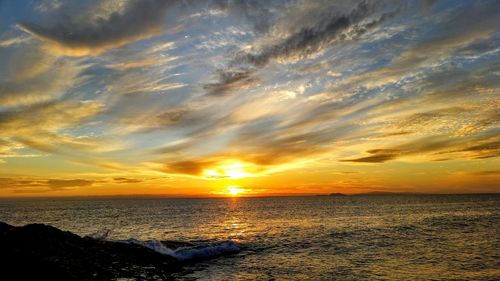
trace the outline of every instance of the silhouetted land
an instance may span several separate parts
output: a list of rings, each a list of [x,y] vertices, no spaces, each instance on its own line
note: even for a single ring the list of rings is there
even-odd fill
[[[330,193],[329,196],[348,196],[346,194],[340,193]]]

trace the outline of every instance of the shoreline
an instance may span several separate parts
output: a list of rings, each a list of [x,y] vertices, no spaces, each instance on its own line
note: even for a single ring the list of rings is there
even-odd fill
[[[0,221],[0,262],[3,268],[2,275],[6,280],[115,280],[122,278],[136,280],[172,280],[172,274],[183,270],[184,265],[197,261],[209,259],[239,252],[239,248],[235,244],[227,242],[216,245],[197,246],[188,242],[174,241],[141,241],[132,239],[124,241],[112,241],[86,236],[82,237],[71,232],[62,230],[46,224],[29,224],[22,226],[14,226]]]

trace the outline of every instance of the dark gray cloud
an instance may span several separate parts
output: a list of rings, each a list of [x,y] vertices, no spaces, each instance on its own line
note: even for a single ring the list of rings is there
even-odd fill
[[[384,11],[385,6],[373,1],[363,1],[359,3],[349,12],[340,14],[333,9],[319,16],[316,24],[311,27],[306,27],[291,35],[283,41],[276,44],[264,47],[258,54],[245,54],[238,58],[237,62],[249,63],[254,66],[261,67],[269,63],[270,59],[284,59],[296,57],[300,58],[304,58],[320,51],[325,47],[334,45],[344,41],[355,39],[377,26],[394,17],[399,11],[398,7],[392,7],[388,11]],[[381,10],[380,14],[374,15]]]
[[[207,95],[212,96],[224,96],[232,91],[236,91],[247,88],[250,86],[255,84],[258,80],[258,79],[252,77],[253,71],[249,70],[243,70],[245,71],[227,72],[223,71],[219,71],[218,76],[218,80],[217,82],[204,85],[203,88],[207,91]]]
[[[228,68],[218,72],[218,80],[216,83],[205,85],[209,95],[224,95],[227,91],[244,87],[257,80],[251,77],[256,70],[265,66],[273,59],[284,60],[293,60],[302,59],[322,51],[327,48],[345,41],[355,40],[368,31],[378,26],[397,15],[400,10],[400,5],[387,5],[383,3],[375,1],[361,1],[349,11],[340,14],[335,7],[329,7],[327,11],[317,16],[318,21],[312,26],[305,27],[296,32],[291,34],[285,39],[275,43],[264,46],[258,51],[254,53],[247,53],[243,52],[237,55],[235,59],[230,62]]]
[[[164,25],[168,19],[167,14],[171,10],[177,16],[181,15],[185,16],[188,10],[207,11],[211,9],[225,12],[236,18],[241,18],[252,24],[255,31],[260,32],[267,30],[273,17],[271,10],[281,5],[260,1],[238,1],[234,2],[219,0],[206,2],[183,0],[131,0],[127,2],[121,1],[110,3],[95,1],[91,1],[87,4],[75,2],[70,5],[61,5],[52,16],[52,19],[42,23],[24,22],[19,22],[18,26],[23,30],[37,37],[50,43],[55,47],[56,51],[60,51],[68,55],[92,55],[108,49],[121,46],[142,39],[156,35],[167,29]],[[110,12],[99,6],[104,6],[108,9],[114,5],[116,10]],[[172,31],[176,31],[180,25],[171,26]],[[103,15],[97,14],[99,12],[103,12]]]
[[[167,9],[174,2],[162,0],[137,0],[128,2],[125,8],[114,12],[106,17],[98,18],[94,20],[82,20],[77,17],[69,15],[60,15],[53,24],[38,24],[26,22],[20,22],[18,25],[24,30],[42,39],[54,44],[69,54],[88,54],[92,52],[99,52],[106,49],[123,45],[139,39],[151,36],[160,32]]]

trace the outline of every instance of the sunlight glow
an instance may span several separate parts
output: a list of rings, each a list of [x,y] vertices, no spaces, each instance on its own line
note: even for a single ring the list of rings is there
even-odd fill
[[[236,179],[240,179],[254,176],[252,173],[248,172],[248,164],[241,162],[234,161],[228,162],[227,161],[222,163],[218,166],[208,169],[203,172],[203,176],[206,178],[215,179],[221,179],[225,178]]]
[[[229,168],[231,169],[227,169],[225,173],[227,176],[233,179],[238,179],[250,176],[250,174],[249,174],[242,169],[236,168]]]
[[[221,177],[220,173],[214,170],[208,170],[204,171],[204,176],[210,178],[216,178]]]
[[[228,194],[232,196],[236,196],[240,195],[240,194],[245,192],[245,190],[244,189],[237,186],[236,186],[230,185],[232,186],[228,186],[227,191],[228,189]]]

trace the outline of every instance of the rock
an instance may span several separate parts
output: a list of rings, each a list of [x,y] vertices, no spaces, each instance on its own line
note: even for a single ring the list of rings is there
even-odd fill
[[[0,222],[0,262],[1,266],[0,280],[114,280],[120,278],[135,280],[150,280],[154,277],[166,280],[171,279],[170,274],[181,269],[181,264],[175,259],[169,256],[163,255],[138,245],[92,239],[88,237],[83,238],[70,232],[60,230],[51,226],[40,224],[31,224],[20,227],[16,227]]]

